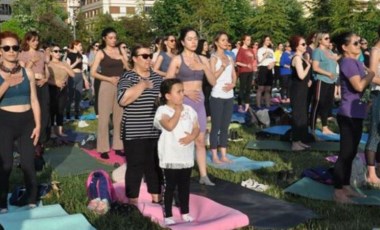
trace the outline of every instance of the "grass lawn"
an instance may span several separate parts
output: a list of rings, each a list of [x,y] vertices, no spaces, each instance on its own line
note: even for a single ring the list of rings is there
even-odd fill
[[[248,171],[235,173],[231,171],[212,168],[208,168],[209,173],[214,176],[220,178],[233,182],[238,183],[249,178],[253,178],[261,183],[270,185],[270,189],[264,192],[271,196],[291,202],[301,204],[317,213],[322,218],[309,221],[296,227],[295,229],[371,229],[375,227],[380,227],[379,207],[347,205],[338,205],[332,202],[318,201],[290,195],[284,193],[283,189],[289,185],[285,182],[278,182],[277,177],[279,171],[284,170],[294,170],[297,180],[303,169],[316,166],[328,165],[324,158],[329,153],[315,152],[303,152],[297,153],[269,151],[257,151],[245,149],[247,142],[255,138],[253,127],[243,127],[237,131],[245,140],[241,142],[229,142],[229,152],[256,160],[270,160],[276,163],[274,167],[253,171]],[[86,209],[87,201],[88,203],[85,189],[85,182],[88,175],[83,175],[67,177],[58,177],[50,167],[46,167],[44,171],[38,174],[40,182],[46,182],[52,180],[60,181],[63,192],[60,197],[52,196],[51,198],[44,200],[44,204],[54,204],[59,203],[69,214],[78,213],[83,213],[92,225],[98,229],[102,230],[133,229],[161,229],[158,225],[150,221],[150,219],[140,216],[136,213],[126,216],[97,216]],[[79,131],[96,132],[96,121],[89,121],[90,126],[85,128],[77,128],[77,123],[72,123],[65,125],[69,128],[75,129]],[[22,183],[22,175],[19,169],[14,169],[11,178],[12,184],[17,184]],[[197,175],[197,167],[194,167],[193,174]],[[246,227],[242,229],[254,229],[251,227]],[[334,130],[338,130],[335,125]]]

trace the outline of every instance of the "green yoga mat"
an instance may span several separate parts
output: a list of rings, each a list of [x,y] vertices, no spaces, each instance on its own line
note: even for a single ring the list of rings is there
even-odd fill
[[[63,209],[60,205],[47,205],[49,206],[44,206],[17,212],[9,212],[9,213],[0,215],[0,223],[4,228],[6,230],[34,230],[38,229],[61,230],[66,230],[68,229],[73,230],[77,229],[84,230],[96,230],[88,222],[85,217],[81,214],[77,214],[69,215]]]
[[[84,152],[80,148],[73,146],[63,146],[65,147],[53,148],[45,152],[44,157],[46,162],[52,166],[54,171],[56,171],[58,175],[63,176],[74,175],[78,175],[88,173],[94,170],[101,169],[105,169],[103,170],[109,171],[113,169],[113,167],[103,164],[95,159]]]
[[[253,140],[248,142],[247,146],[245,147],[249,149],[260,150],[273,150],[288,151],[292,151],[291,148],[291,143],[289,142],[280,141],[272,140]],[[320,141],[322,142],[318,142],[310,143],[311,148],[305,151],[315,151],[334,152],[339,152],[340,150],[340,143],[338,142],[330,142]],[[359,144],[359,149],[364,149],[364,146],[360,145]]]
[[[329,201],[333,201],[333,193],[334,187],[331,185],[326,185],[305,177],[290,186],[283,191],[294,194],[313,199]],[[380,190],[372,189],[358,189],[358,193],[359,192],[368,196],[365,198],[353,198],[352,200],[356,202],[357,204],[362,205],[380,205]]]

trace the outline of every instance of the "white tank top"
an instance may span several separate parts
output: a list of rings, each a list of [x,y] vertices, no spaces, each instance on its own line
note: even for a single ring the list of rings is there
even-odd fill
[[[233,93],[233,89],[227,92],[224,91],[223,88],[227,83],[232,83],[232,71],[234,71],[234,67],[232,63],[233,63],[230,57],[227,55],[228,60],[229,58],[229,63],[219,77],[216,82],[216,83],[212,89],[211,94],[212,97],[217,98],[228,99],[233,98],[234,94]],[[222,62],[221,60],[218,56],[214,55],[213,56],[217,58],[217,61],[215,65],[215,69],[217,70],[222,67]]]
[[[380,85],[375,84],[371,83],[371,91],[380,91]],[[377,66],[377,72],[375,74],[377,75],[374,77],[379,77],[380,75],[380,62]],[[380,49],[376,47],[371,48],[377,50],[377,52],[380,52]]]

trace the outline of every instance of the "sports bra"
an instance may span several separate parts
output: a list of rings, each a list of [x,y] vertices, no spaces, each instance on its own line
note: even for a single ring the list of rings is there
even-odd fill
[[[24,68],[22,68],[22,73],[23,81],[19,84],[15,86],[11,87],[8,88],[8,89],[0,100],[0,106],[22,105],[29,104],[30,104],[30,82],[28,77]],[[0,83],[1,85],[4,81],[4,80],[0,75]]]
[[[181,59],[181,63],[177,76],[177,78],[184,82],[189,81],[201,81],[203,80],[204,72],[203,70],[194,70],[190,69],[185,63],[182,54],[180,55]],[[201,58],[197,55],[201,63],[202,63]]]

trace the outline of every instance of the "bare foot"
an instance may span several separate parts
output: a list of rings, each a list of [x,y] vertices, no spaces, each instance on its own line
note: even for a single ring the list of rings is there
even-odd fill
[[[293,142],[292,145],[291,150],[294,151],[301,151],[305,150],[305,147],[301,146],[298,142]]]
[[[249,104],[245,104],[245,108],[244,110],[246,113],[249,109]]]
[[[311,148],[311,146],[304,143],[300,141],[299,144],[300,145],[305,148]]]
[[[221,164],[222,163],[221,159],[220,161],[218,157],[212,157],[212,160],[214,164]]]
[[[368,177],[367,175],[367,181],[366,179],[367,183],[375,184],[379,184],[380,186],[380,179],[377,177]]]
[[[225,163],[232,163],[232,161],[226,157],[225,156],[221,158],[221,161]]]
[[[348,196],[344,195],[337,195],[335,194],[333,199],[334,199],[335,202],[342,204],[355,204],[355,202],[351,200]]]
[[[326,135],[330,135],[335,134],[335,133],[331,131],[328,127],[324,127],[322,130],[322,133]]]
[[[364,194],[358,193],[358,192],[354,190],[351,186],[344,186],[343,189],[344,192],[347,197],[356,197],[363,198],[368,197]]]

